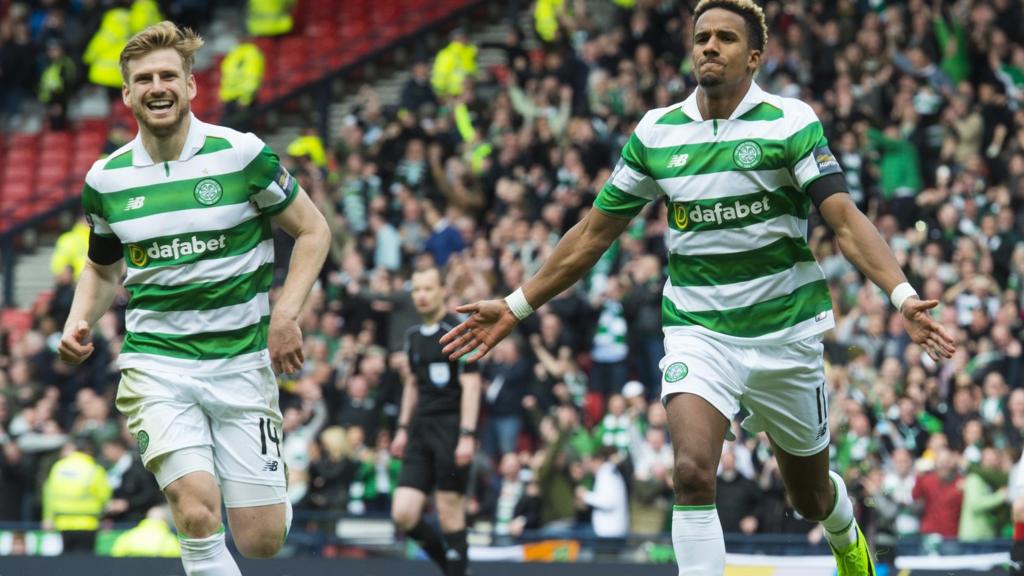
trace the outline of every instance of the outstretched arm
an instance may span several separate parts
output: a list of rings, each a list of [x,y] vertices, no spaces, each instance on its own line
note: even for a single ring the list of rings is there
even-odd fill
[[[522,286],[523,295],[531,308],[536,309],[577,282],[597,261],[615,239],[619,237],[628,225],[629,219],[609,215],[597,209],[592,209],[585,217],[566,233],[537,273]],[[442,337],[443,351],[454,360],[470,352],[476,351],[467,361],[472,362],[482,357],[513,330],[518,320],[504,300],[487,300],[459,307],[457,311],[471,314],[469,318]]]
[[[873,282],[888,294],[892,294],[897,287],[908,282],[890,249],[871,222],[859,211],[848,194],[838,193],[829,196],[822,201],[819,207],[822,216],[835,233],[843,255]],[[922,301],[914,294],[905,299],[900,307],[906,330],[913,340],[924,348],[935,361],[951,357],[955,349],[953,340],[946,330],[929,316],[927,311],[938,305],[936,300]]]

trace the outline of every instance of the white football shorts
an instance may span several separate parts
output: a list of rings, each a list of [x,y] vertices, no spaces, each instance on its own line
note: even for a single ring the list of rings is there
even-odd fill
[[[202,376],[145,369],[123,370],[115,405],[127,418],[129,431],[136,439],[143,462],[155,475],[161,488],[192,471],[208,471],[221,483],[225,505],[229,507],[253,506],[285,502],[285,471],[281,451],[282,416],[279,407],[279,393],[275,377],[270,366],[241,372],[221,375]]]
[[[828,422],[828,401],[824,372],[822,336],[818,335],[787,344],[760,346],[745,346],[728,343],[698,332],[667,334],[665,338],[666,356],[661,360],[663,404],[674,394],[691,393],[705,399],[732,422],[743,405],[750,414],[742,423],[743,428],[752,433],[767,432],[777,445],[788,453],[797,456],[810,456],[828,447],[830,436]]]

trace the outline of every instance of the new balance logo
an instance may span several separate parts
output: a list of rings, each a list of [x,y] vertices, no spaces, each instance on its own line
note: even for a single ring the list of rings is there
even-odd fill
[[[128,200],[124,210],[129,211],[139,209],[143,207],[145,200],[145,196],[140,196],[138,197],[133,197]]]
[[[677,154],[671,156],[666,168],[679,168],[683,167],[687,164],[688,158],[688,154]]]
[[[279,466],[278,462],[274,460],[267,460],[263,468],[263,472],[276,472]]]

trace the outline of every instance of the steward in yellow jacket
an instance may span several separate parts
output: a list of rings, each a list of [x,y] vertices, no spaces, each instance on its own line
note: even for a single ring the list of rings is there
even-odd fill
[[[462,29],[456,29],[452,36],[452,41],[436,55],[431,77],[431,83],[435,93],[440,98],[460,95],[463,90],[465,80],[477,73],[477,47],[469,43],[468,38]]]

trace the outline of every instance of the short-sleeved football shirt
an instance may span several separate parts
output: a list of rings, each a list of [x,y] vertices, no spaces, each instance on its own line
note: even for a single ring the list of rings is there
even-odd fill
[[[801,101],[769,94],[754,83],[730,118],[703,120],[697,105],[697,91],[681,103],[650,111],[642,118],[622,152],[621,159],[593,205],[598,209],[613,216],[633,217],[649,202],[660,198],[667,203],[669,276],[664,287],[662,316],[666,332],[696,331],[740,344],[793,342],[825,331],[835,326],[827,283],[805,240],[811,200],[806,189],[819,177],[842,172],[825,139],[822,126],[812,109]]]
[[[201,374],[236,372],[269,365],[267,347],[270,307],[268,293],[272,282],[274,254],[270,219],[293,201],[299,187],[271,150],[255,135],[201,122],[192,115],[187,139],[178,160],[156,163],[149,157],[139,136],[109,156],[96,162],[87,174],[83,194],[83,208],[94,234],[120,241],[128,270],[124,285],[130,296],[126,313],[126,336],[119,358],[119,368],[146,368]]]

